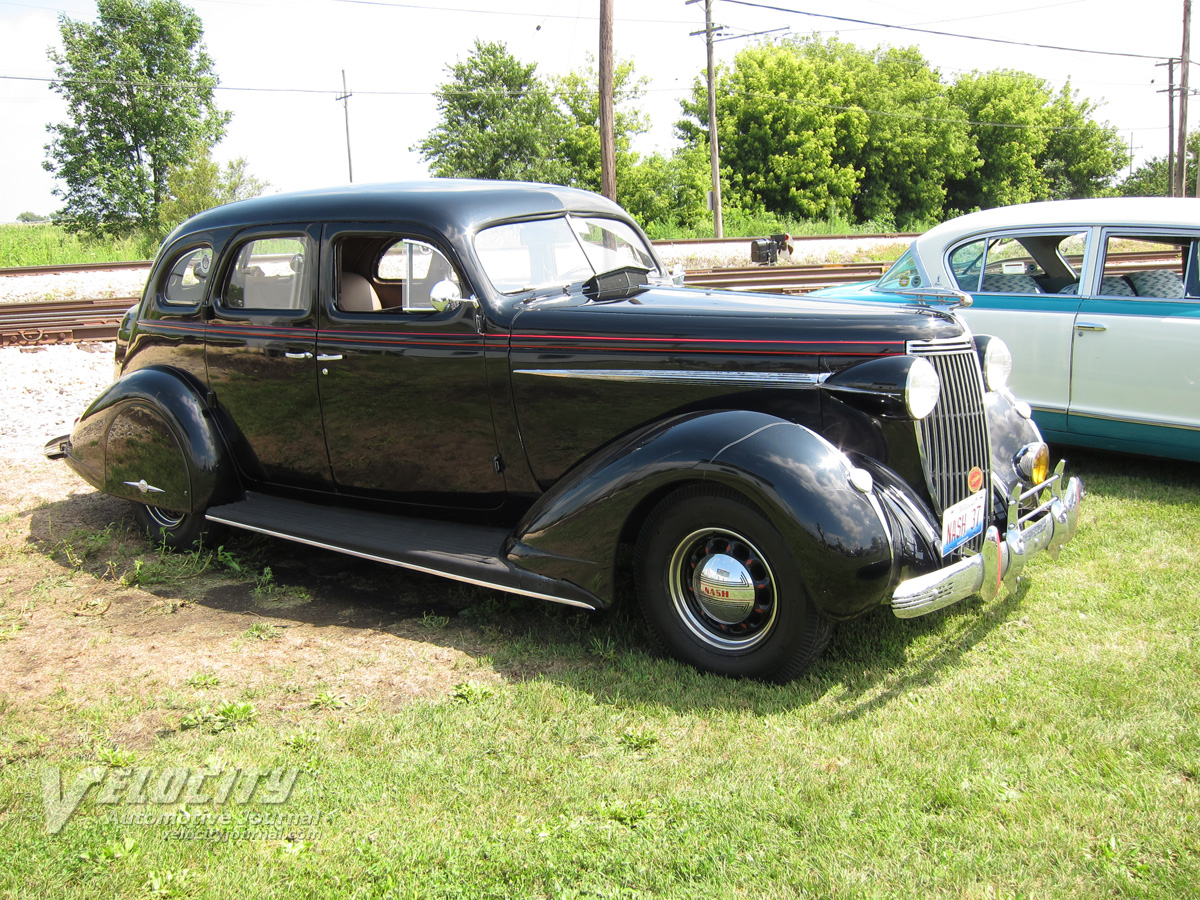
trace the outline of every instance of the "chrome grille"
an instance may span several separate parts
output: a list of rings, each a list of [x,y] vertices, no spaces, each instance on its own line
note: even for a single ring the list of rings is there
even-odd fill
[[[984,477],[984,489],[989,493],[985,521],[990,521],[992,512],[990,484],[990,449],[984,405],[982,375],[973,343],[969,341],[947,342],[911,342],[907,350],[932,364],[941,381],[941,394],[934,411],[916,424],[925,477],[938,517],[948,507],[970,495],[969,474],[974,467],[980,467]],[[981,534],[960,550],[978,551],[984,542]]]

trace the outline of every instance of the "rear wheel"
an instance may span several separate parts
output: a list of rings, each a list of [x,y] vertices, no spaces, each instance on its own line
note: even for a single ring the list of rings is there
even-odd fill
[[[798,567],[782,537],[766,517],[737,493],[727,489],[694,486],[681,489],[659,503],[643,527],[637,548],[636,567],[640,605],[655,639],[669,654],[700,669],[724,675],[785,682],[809,668],[829,643],[833,626],[812,604],[804,589]]]
[[[213,535],[213,523],[208,522],[202,513],[185,513],[142,504],[135,504],[138,521],[151,540],[174,550],[190,550],[204,545]]]

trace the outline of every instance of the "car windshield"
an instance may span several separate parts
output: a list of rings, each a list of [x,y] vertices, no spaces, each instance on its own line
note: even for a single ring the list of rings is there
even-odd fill
[[[588,279],[593,275],[626,266],[636,266],[656,271],[657,265],[649,248],[636,230],[620,220],[598,217],[562,216],[554,218],[503,224],[482,230],[475,238],[476,251],[486,273],[496,290],[504,294],[513,294],[545,287],[560,286]]]

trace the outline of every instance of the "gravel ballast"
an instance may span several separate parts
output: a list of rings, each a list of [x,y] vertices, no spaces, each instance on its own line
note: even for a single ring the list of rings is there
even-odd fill
[[[114,343],[86,343],[53,345],[33,348],[6,347],[0,350],[0,459],[13,461],[42,456],[45,442],[69,431],[71,424],[114,378]]]

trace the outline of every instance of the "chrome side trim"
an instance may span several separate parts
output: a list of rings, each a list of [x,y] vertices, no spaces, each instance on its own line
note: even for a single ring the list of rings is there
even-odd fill
[[[331,544],[297,537],[286,533],[266,528],[250,526],[235,520],[207,514],[205,519],[221,524],[339,553],[441,577],[473,585],[595,611],[595,606],[579,601],[562,598],[548,594],[454,574],[434,568],[408,563]]]
[[[1056,559],[1061,548],[1075,536],[1083,490],[1079,478],[1064,479],[1064,464],[1060,462],[1053,477],[1038,488],[1048,488],[1051,497],[1038,508],[1042,516],[1024,528],[1012,518],[1004,536],[994,525],[989,528],[980,552],[935,571],[906,580],[896,587],[890,601],[893,612],[898,618],[914,618],[943,608],[975,594],[989,600],[997,596],[1002,584],[1013,590],[1026,563],[1043,551]],[[1013,506],[1020,495],[1017,487]]]
[[[1174,429],[1186,431],[1200,431],[1200,425],[1193,425],[1182,423],[1175,423],[1107,415],[1096,413],[1088,413],[1068,410],[1067,414],[1072,417],[1085,418],[1095,420],[1142,426],[1149,426]]]
[[[639,369],[620,370],[614,369],[516,369],[513,374],[547,377],[605,381],[714,385],[744,384],[762,387],[778,386],[799,387],[819,386],[829,377],[828,373],[796,373],[697,371],[650,371]]]

